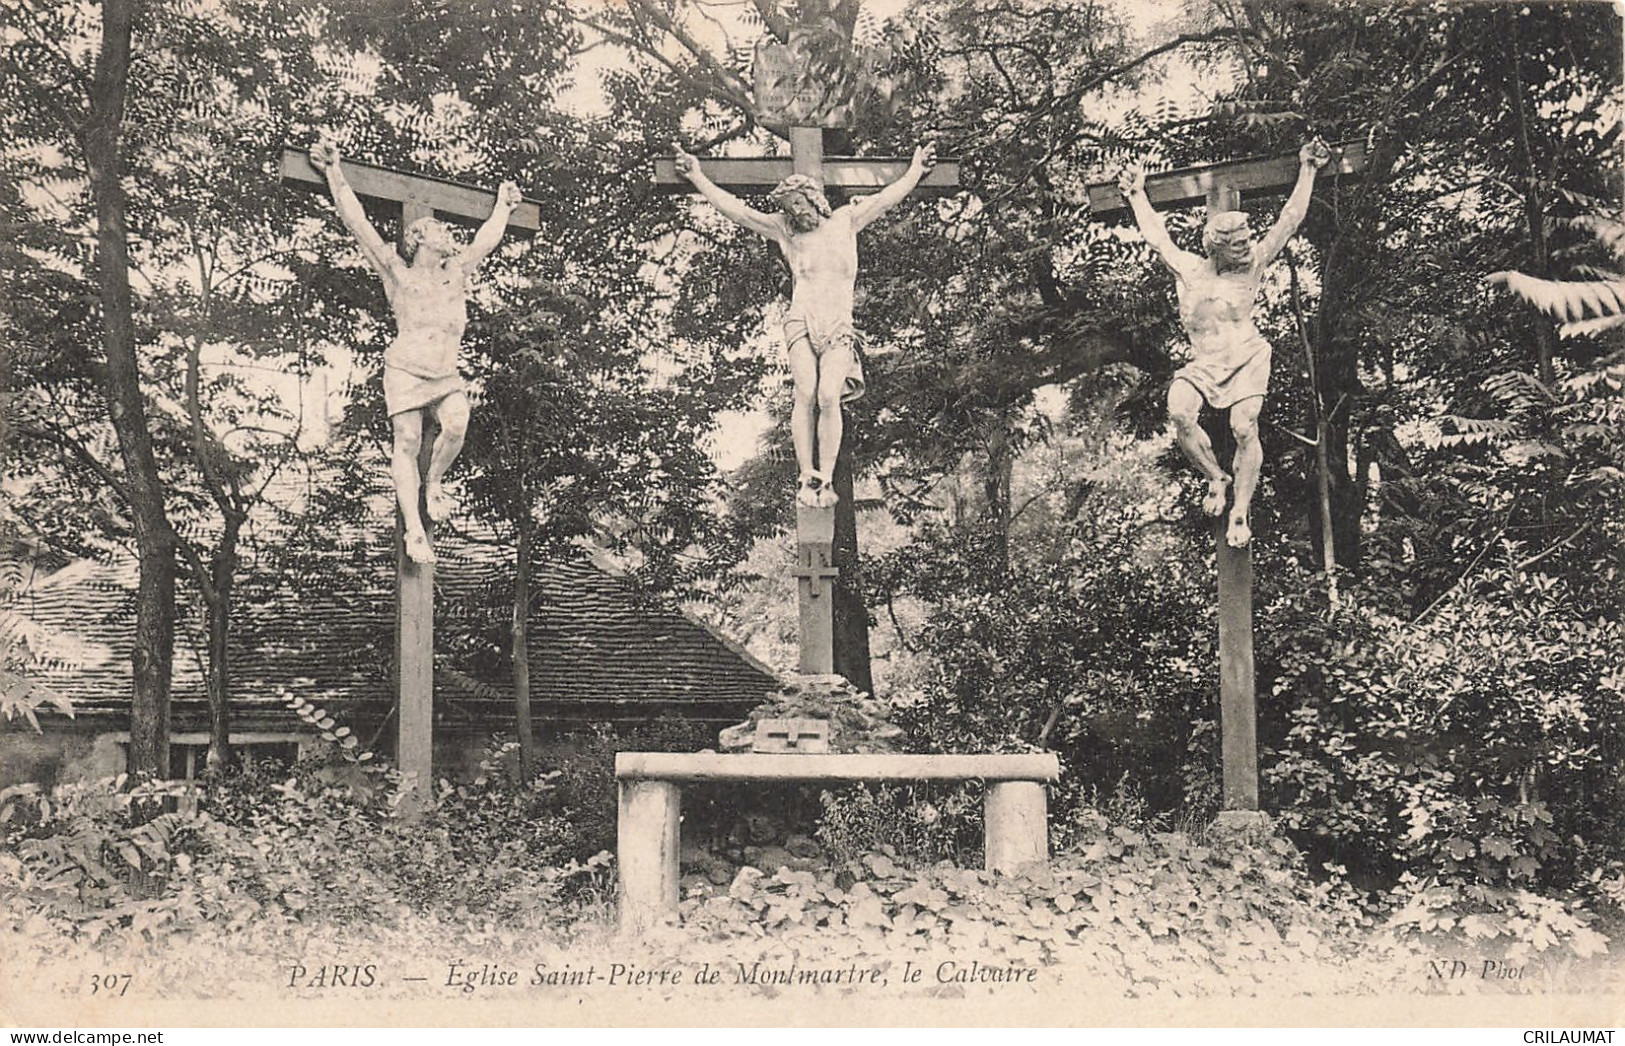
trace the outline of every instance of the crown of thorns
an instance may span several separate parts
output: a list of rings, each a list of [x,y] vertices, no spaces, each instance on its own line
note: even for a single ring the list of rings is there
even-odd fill
[[[818,183],[809,176],[801,174],[793,174],[780,182],[768,195],[768,200],[776,206],[781,206],[784,197],[794,194],[799,194],[809,201],[822,217],[829,217],[833,211]]]

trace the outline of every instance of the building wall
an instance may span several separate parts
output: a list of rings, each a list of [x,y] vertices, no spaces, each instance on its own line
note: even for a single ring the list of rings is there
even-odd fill
[[[31,730],[11,728],[0,730],[0,788],[31,782],[50,788],[59,784],[114,776],[125,770],[125,753],[115,735],[59,731],[36,733]]]
[[[114,777],[126,770],[127,731],[48,730],[38,734],[29,729],[0,728],[0,789],[32,781],[48,789],[62,784]],[[460,783],[475,779],[491,735],[489,731],[438,732],[434,745],[435,775]],[[328,746],[308,734],[283,733],[253,733],[233,738],[253,742],[300,742],[302,755],[321,755]],[[545,738],[537,747],[544,766],[568,755],[575,749],[570,737]],[[191,733],[178,733],[171,736],[172,745],[207,743],[204,736]],[[182,776],[181,766],[175,765],[171,772]]]

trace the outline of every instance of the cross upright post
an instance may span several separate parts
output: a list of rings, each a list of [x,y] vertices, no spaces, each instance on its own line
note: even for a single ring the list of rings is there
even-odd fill
[[[1218,606],[1222,796],[1223,811],[1231,815],[1252,815],[1259,811],[1259,801],[1252,607],[1253,572],[1250,543],[1239,548],[1229,545],[1225,518],[1222,513],[1214,520]],[[1240,209],[1243,195],[1271,195],[1289,190],[1298,175],[1299,159],[1293,155],[1218,163],[1158,173],[1145,178],[1145,195],[1151,203],[1167,208],[1206,204],[1209,214]],[[1366,144],[1357,140],[1332,147],[1332,159],[1321,176],[1355,175],[1366,169]],[[1098,218],[1128,212],[1128,205],[1115,181],[1088,185],[1091,211]],[[1215,445],[1229,441],[1229,426],[1219,424]]]
[[[406,555],[403,522],[397,505],[394,543],[397,581],[395,601],[397,706],[396,711],[396,760],[398,769],[412,780],[414,785],[402,805],[408,816],[419,811],[432,793],[433,745],[433,674],[434,564],[414,562]],[[474,186],[346,160],[341,165],[349,183],[366,206],[400,216],[398,238],[417,219],[433,217],[465,224],[477,224],[491,213],[497,194]],[[285,148],[281,160],[281,179],[297,187],[327,192],[326,177],[311,164],[307,150]],[[419,456],[419,515],[432,542],[432,526],[425,501],[427,471],[434,444],[433,421],[426,415]],[[525,201],[511,213],[508,228],[534,232],[539,229],[540,215],[537,203]]]
[[[395,663],[398,691],[396,754],[397,768],[414,783],[404,802],[407,816],[416,815],[426,797],[432,796],[433,732],[433,671],[434,563],[415,563],[406,554],[404,521],[398,504],[395,509],[396,617]],[[418,514],[432,547],[434,526],[427,512],[425,479],[433,451],[436,425],[425,411],[417,468],[419,476]],[[404,199],[397,243],[414,221],[433,216],[433,208],[418,198]]]
[[[1220,719],[1223,809],[1227,811],[1259,811],[1258,764],[1256,737],[1256,694],[1252,615],[1252,573],[1251,544],[1237,549],[1227,543],[1225,516],[1215,517],[1213,528],[1216,552],[1220,673]],[[1208,213],[1240,209],[1240,191],[1224,183],[1214,183],[1205,191]],[[1228,437],[1228,427],[1220,425],[1224,437]]]
[[[823,127],[791,126],[787,131],[791,149],[790,157],[699,157],[701,168],[716,185],[735,193],[763,194],[792,174],[802,174],[825,186],[856,192],[875,192],[906,174],[911,160],[900,157],[825,157]],[[834,589],[840,580],[833,549],[836,507],[796,506],[797,533],[797,563],[790,573],[797,578],[800,630],[800,671],[807,674],[828,674],[834,672]],[[940,159],[919,183],[914,192],[955,192],[959,184],[958,163]],[[688,191],[689,181],[677,172],[674,158],[656,158],[656,185],[667,191]]]
[[[827,675],[834,672],[834,645],[833,612],[834,583],[840,572],[833,563],[834,513],[833,507],[812,507],[797,504],[796,508],[797,526],[797,560],[791,573],[797,580],[799,619],[799,652],[798,669],[802,674]]]

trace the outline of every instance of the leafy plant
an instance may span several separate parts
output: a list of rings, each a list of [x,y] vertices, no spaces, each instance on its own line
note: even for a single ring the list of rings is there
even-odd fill
[[[1577,280],[1553,280],[1536,277],[1515,271],[1499,271],[1485,277],[1486,284],[1503,287],[1537,309],[1560,322],[1559,335],[1565,337],[1599,334],[1625,324],[1625,276],[1610,273],[1607,279]],[[1611,253],[1616,264],[1625,260],[1625,224],[1616,215],[1592,214],[1564,220],[1563,226],[1588,233]]]
[[[1620,725],[1625,708],[1625,636],[1617,622],[1574,617],[1549,577],[1518,572],[1512,563],[1486,570],[1474,594],[1460,593],[1417,622],[1348,604],[1328,617],[1305,611],[1289,596],[1264,614],[1273,634],[1284,637],[1271,653],[1274,695],[1289,707],[1287,732],[1262,765],[1282,824],[1323,856],[1393,883],[1402,872],[1450,886],[1556,890],[1576,886],[1600,854],[1618,855],[1624,842],[1616,818],[1603,812],[1619,801],[1614,768],[1625,745]]]
[[[332,743],[347,761],[358,763],[369,761],[375,757],[372,752],[363,748],[348,725],[339,725],[338,721],[323,708],[304,698],[296,696],[287,696],[286,705],[303,721],[317,731],[322,740]]]
[[[883,785],[871,789],[867,784],[859,784],[834,793],[826,791],[819,795],[822,810],[815,836],[833,864],[844,865],[884,846],[899,856],[921,864],[946,860],[959,865],[973,864],[980,857],[981,805],[979,793],[969,787],[941,788]]]

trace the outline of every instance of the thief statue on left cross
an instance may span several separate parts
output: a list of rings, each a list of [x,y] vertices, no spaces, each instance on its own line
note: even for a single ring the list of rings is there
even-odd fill
[[[431,522],[448,518],[456,506],[441,481],[461,449],[469,417],[469,405],[458,369],[459,346],[467,321],[468,280],[484,258],[496,248],[521,197],[514,183],[505,181],[498,190],[495,207],[467,247],[461,245],[447,226],[431,216],[410,221],[402,237],[406,261],[375,231],[341,167],[338,146],[325,136],[310,149],[310,163],[324,173],[340,218],[359,243],[364,257],[381,278],[397,324],[397,335],[384,354],[383,390],[393,432],[391,470],[402,519],[405,553],[414,563],[434,563],[434,551],[419,513],[420,449],[427,415],[440,425],[426,473],[422,475],[423,499]]]
[[[1206,257],[1178,249],[1145,192],[1145,172],[1136,166],[1125,171],[1118,183],[1144,237],[1175,276],[1181,323],[1192,344],[1193,360],[1175,374],[1166,399],[1180,449],[1205,478],[1208,489],[1201,505],[1206,515],[1222,516],[1231,484],[1235,485],[1225,536],[1230,548],[1245,548],[1251,540],[1250,508],[1263,460],[1257,425],[1267,389],[1272,348],[1254,323],[1253,315],[1264,273],[1306,216],[1317,172],[1330,161],[1330,147],[1317,139],[1303,145],[1298,158],[1298,176],[1292,192],[1275,224],[1256,243],[1251,236],[1246,212],[1234,209],[1209,211],[1202,238]],[[1197,422],[1202,403],[1218,410],[1228,409],[1236,446],[1233,478],[1218,461],[1209,438]]]

